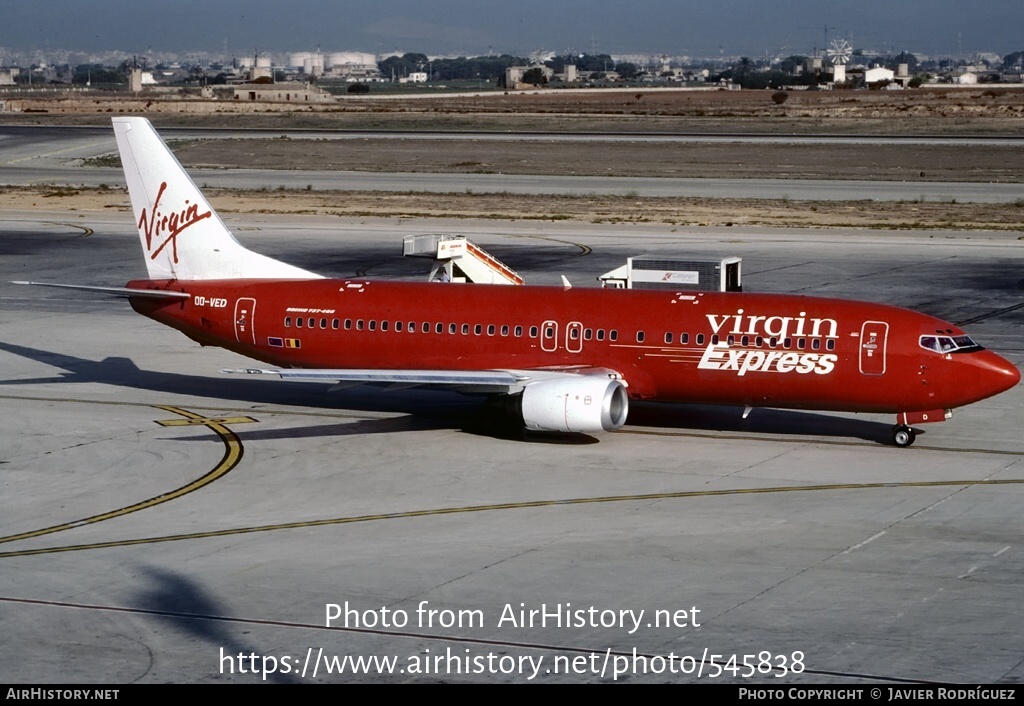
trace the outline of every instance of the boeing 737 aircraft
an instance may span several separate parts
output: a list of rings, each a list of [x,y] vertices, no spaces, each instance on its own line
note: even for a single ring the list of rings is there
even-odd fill
[[[136,311],[172,327],[201,344],[222,347],[269,365],[241,372],[345,384],[431,385],[502,396],[506,409],[531,431],[591,432],[618,429],[625,424],[630,399],[760,407],[895,414],[892,440],[898,446],[910,446],[916,437],[912,425],[946,420],[954,409],[1008,390],[1021,380],[1013,364],[978,345],[961,328],[922,313],[874,303],[775,294],[583,289],[556,287],[471,285],[330,279],[249,251],[236,241],[146,118],[118,117],[112,120],[150,277],[119,288],[91,288],[127,296]]]

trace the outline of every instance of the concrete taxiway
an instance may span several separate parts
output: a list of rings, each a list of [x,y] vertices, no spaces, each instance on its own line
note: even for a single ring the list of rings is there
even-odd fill
[[[609,435],[511,439],[476,431],[473,401],[446,394],[359,389],[327,394],[326,386],[234,378],[217,371],[246,364],[231,352],[201,348],[176,332],[132,313],[125,302],[96,295],[9,285],[14,278],[118,286],[145,273],[136,236],[127,213],[22,213],[0,215],[0,607],[0,681],[32,683],[283,682],[720,682],[761,684],[946,682],[1015,684],[1024,678],[1024,655],[1016,625],[1024,582],[1024,443],[1021,439],[1022,388],[958,411],[948,423],[926,426],[912,449],[890,447],[888,416],[756,410],[744,421],[740,409],[634,404],[627,428]],[[770,231],[574,224],[248,217],[229,222],[248,247],[330,276],[425,277],[424,261],[401,257],[401,236],[434,232],[466,233],[537,285],[558,283],[563,273],[580,287],[640,252],[741,255],[746,291],[786,291],[892,302],[960,323],[979,341],[1019,365],[1024,361],[1024,277],[1017,234]]]

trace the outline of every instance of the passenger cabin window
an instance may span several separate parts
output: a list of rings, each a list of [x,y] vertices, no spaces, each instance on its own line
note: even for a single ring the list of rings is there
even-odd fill
[[[670,332],[666,332],[664,335],[664,343],[667,344],[671,344],[673,340],[673,334]]]
[[[285,327],[290,327],[291,325],[291,317],[289,316],[290,317],[285,317],[284,324]]]

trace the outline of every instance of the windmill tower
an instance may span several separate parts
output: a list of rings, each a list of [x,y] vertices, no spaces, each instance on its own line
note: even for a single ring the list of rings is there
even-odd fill
[[[566,83],[575,83],[578,78],[576,62],[578,58],[580,58],[584,55],[571,47],[565,49],[563,69],[564,79]]]
[[[846,66],[852,54],[852,48],[849,42],[845,39],[834,39],[826,53],[833,64],[833,81],[836,85],[846,81]]]

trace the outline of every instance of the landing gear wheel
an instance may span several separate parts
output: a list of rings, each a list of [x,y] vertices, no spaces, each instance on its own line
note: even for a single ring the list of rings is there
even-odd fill
[[[893,428],[893,442],[899,447],[908,447],[912,445],[916,438],[916,433],[911,427],[903,425],[898,425]]]

